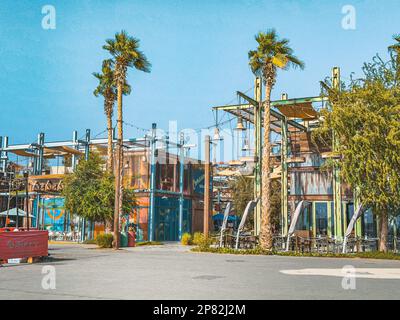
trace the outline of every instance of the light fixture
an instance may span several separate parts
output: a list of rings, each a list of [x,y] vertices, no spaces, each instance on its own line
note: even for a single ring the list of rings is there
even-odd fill
[[[243,124],[242,119],[241,117],[238,117],[237,125],[235,129],[235,130],[239,131],[243,131],[246,130],[246,129]]]
[[[218,127],[217,126],[214,130],[214,134],[213,139],[214,141],[218,141],[222,140],[221,135],[220,137],[220,132]]]
[[[245,138],[244,141],[243,148],[242,146],[242,151],[249,151],[250,149],[248,138]]]

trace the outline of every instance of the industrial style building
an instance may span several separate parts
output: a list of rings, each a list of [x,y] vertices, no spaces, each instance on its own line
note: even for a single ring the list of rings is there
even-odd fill
[[[163,241],[177,241],[184,232],[202,231],[203,218],[204,169],[201,161],[187,157],[187,150],[183,143],[179,144],[157,136],[155,123],[150,135],[143,138],[124,140],[123,181],[125,188],[133,189],[136,194],[137,207],[132,207],[131,212],[126,212],[122,218],[122,227],[135,226],[138,241],[152,240]],[[51,238],[81,241],[92,238],[104,230],[104,225],[78,218],[64,208],[64,199],[61,195],[63,176],[73,171],[80,159],[87,158],[90,152],[97,152],[106,157],[107,139],[90,139],[90,130],[87,130],[83,140],[78,139],[77,131],[73,133],[73,139],[69,141],[47,142],[43,133],[39,134],[37,143],[31,144],[9,145],[7,136],[2,139],[1,158],[1,172],[4,184],[0,198],[0,211],[6,211],[9,215],[13,214],[12,207],[23,209],[32,216],[29,222],[30,226],[41,229],[48,229]],[[27,175],[28,183],[26,192],[16,192],[6,187],[8,182],[23,174]],[[19,157],[18,163],[10,161],[10,154]],[[46,164],[49,160],[56,161],[57,165]],[[26,225],[26,219],[22,219],[19,226]]]
[[[305,238],[327,237],[337,241],[343,240],[344,235],[355,210],[359,206],[359,202],[352,189],[340,179],[340,172],[336,166],[328,168],[324,165],[329,157],[336,162],[334,149],[314,144],[312,137],[312,131],[319,126],[319,110],[328,106],[329,102],[327,98],[323,96],[289,99],[287,94],[283,94],[280,100],[271,102],[271,138],[273,145],[271,156],[271,161],[273,165],[272,179],[278,179],[281,183],[281,232],[279,236],[286,237],[296,209],[303,200],[303,208],[295,226],[295,234]],[[251,126],[254,133],[254,143],[250,146],[251,156],[239,157],[230,168],[224,168],[222,175],[231,170],[230,175],[236,175],[247,176],[254,180],[254,199],[261,197],[261,182],[263,119],[262,81],[259,77],[255,80],[254,99],[241,92],[237,92],[239,104],[212,107],[215,112],[225,111],[238,120],[237,130],[246,130]],[[377,223],[376,218],[368,209],[356,223],[352,234],[359,238],[377,238]],[[259,202],[255,210],[254,234],[259,235],[261,217],[261,207]],[[338,86],[340,82],[340,68],[333,68],[332,80],[333,86]],[[396,233],[399,221],[391,223],[390,234]],[[255,168],[250,171],[245,168]],[[249,149],[245,140],[246,149]]]

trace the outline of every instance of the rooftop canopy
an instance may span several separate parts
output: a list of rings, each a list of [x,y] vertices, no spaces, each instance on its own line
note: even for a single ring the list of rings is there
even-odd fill
[[[8,214],[7,211],[0,212],[0,217],[12,216],[17,216],[17,209],[15,208],[13,208],[8,210]],[[26,217],[27,215],[27,213],[21,209],[18,209],[18,216],[21,217]],[[36,218],[32,215],[29,215],[29,217],[34,218]]]

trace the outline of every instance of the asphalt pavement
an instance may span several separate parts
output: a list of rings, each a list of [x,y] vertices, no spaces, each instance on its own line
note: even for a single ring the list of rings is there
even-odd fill
[[[152,246],[132,248],[115,251],[111,249],[99,249],[95,246],[71,244],[50,245],[51,260],[42,263],[6,265],[0,268],[0,299],[197,299],[346,299],[400,299],[400,261],[355,259],[317,258],[269,256],[227,255],[191,252],[188,248],[175,243],[168,243],[162,246]]]

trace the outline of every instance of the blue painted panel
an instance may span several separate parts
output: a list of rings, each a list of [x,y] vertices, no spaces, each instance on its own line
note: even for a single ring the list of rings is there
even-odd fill
[[[194,193],[199,194],[204,194],[204,185],[205,179],[204,168],[202,167],[200,168],[192,168],[193,187]],[[211,180],[213,179],[210,179],[210,190],[212,190],[212,185]]]
[[[155,210],[154,233],[154,237],[156,241],[179,241],[179,198],[175,197],[161,197],[157,196],[155,199]],[[192,219],[191,214],[192,210],[191,209],[192,201],[189,199],[184,199],[183,208],[183,222],[182,233],[191,232],[191,225]]]
[[[44,212],[44,226],[49,228],[54,231],[64,231],[65,212],[64,205],[64,198],[59,197],[57,198],[40,198],[39,205],[39,209],[40,213],[39,218]],[[33,215],[37,218],[33,221],[38,221],[37,203],[37,199],[34,199],[33,208]],[[43,223],[40,220],[39,223]]]

